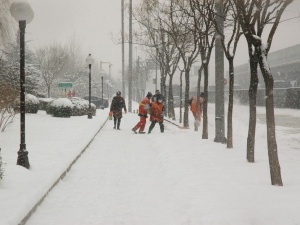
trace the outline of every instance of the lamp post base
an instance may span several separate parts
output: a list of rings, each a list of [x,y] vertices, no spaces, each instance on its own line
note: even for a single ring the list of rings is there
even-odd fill
[[[28,151],[26,149],[26,144],[20,144],[20,150],[18,152],[17,165],[23,166],[24,167],[28,169],[30,168],[30,166],[28,156]]]

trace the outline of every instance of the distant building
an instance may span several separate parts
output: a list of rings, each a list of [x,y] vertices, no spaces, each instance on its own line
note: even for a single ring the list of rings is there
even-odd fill
[[[300,44],[273,52],[268,54],[268,62],[276,85],[277,84],[284,84],[288,83],[292,87],[300,87]],[[249,88],[250,80],[250,67],[249,63],[238,66],[234,68],[235,75],[235,83],[240,85],[242,88],[247,89]],[[264,87],[264,81],[258,66],[259,87]]]

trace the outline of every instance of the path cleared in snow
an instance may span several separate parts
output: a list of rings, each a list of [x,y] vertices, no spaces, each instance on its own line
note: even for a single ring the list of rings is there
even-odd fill
[[[138,120],[137,115],[128,114],[123,117],[120,131],[112,129],[113,120],[108,122],[87,150],[81,157],[68,174],[50,194],[32,217],[26,224],[32,225],[53,224],[59,225],[66,224],[78,225],[89,224],[144,224],[145,220],[149,224],[169,224],[174,221],[174,217],[182,217],[178,213],[185,209],[187,202],[193,196],[181,196],[185,185],[179,180],[170,171],[178,170],[177,163],[172,162],[167,152],[172,151],[174,142],[183,148],[187,137],[187,132],[167,123],[165,133],[160,133],[158,123],[151,134],[135,134],[130,130]],[[170,149],[165,149],[163,142],[170,142]],[[174,133],[179,134],[174,137]]]

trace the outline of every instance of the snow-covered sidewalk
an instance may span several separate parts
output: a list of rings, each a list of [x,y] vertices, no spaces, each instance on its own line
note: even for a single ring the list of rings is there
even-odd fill
[[[30,171],[24,168],[16,165],[17,155],[19,148],[20,141],[19,126],[19,113],[16,117],[13,123],[9,125],[4,132],[0,133],[0,143],[1,153],[5,171],[3,180],[0,181],[0,225],[13,225],[18,224],[42,197],[78,155],[86,146],[98,131],[101,126],[107,119],[108,114],[107,110],[97,110],[96,116],[91,119],[87,119],[87,116],[64,118],[56,118],[46,114],[44,111],[39,111],[38,114],[26,114],[26,147],[29,153]]]
[[[248,119],[248,107],[236,106],[234,116],[234,149],[227,150],[225,145],[213,142],[214,136],[214,106],[209,104],[209,140],[201,140],[202,126],[199,132],[195,132],[191,129],[187,130],[179,129],[165,121],[166,129],[162,135],[157,124],[151,134],[135,134],[130,130],[138,121],[138,115],[129,113],[122,118],[121,131],[112,129],[114,122],[108,121],[99,134],[61,182],[50,193],[27,223],[29,225],[64,225],[68,224],[77,225],[223,225],[237,224],[250,225],[289,225],[300,224],[300,216],[298,212],[300,205],[300,165],[299,134],[294,132],[297,128],[277,127],[277,140],[284,187],[273,187],[270,181],[265,124],[257,123],[256,156],[256,163],[250,164],[246,162],[246,146]],[[100,110],[92,120],[82,117],[73,117],[69,119],[53,118],[42,113],[27,116],[27,145],[31,167],[30,171],[15,165],[19,141],[17,122],[0,135],[3,160],[6,164],[4,180],[0,181],[0,225],[17,224],[45,193],[97,132],[108,116],[108,110]],[[277,114],[297,116],[297,110],[276,110]],[[264,109],[258,109],[258,113],[262,114]],[[193,122],[190,116],[191,128]]]

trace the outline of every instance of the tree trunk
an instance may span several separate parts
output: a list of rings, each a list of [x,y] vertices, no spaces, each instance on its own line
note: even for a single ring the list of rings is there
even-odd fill
[[[249,121],[249,126],[247,142],[247,161],[251,163],[254,163],[255,159],[254,154],[255,141],[256,125],[256,103],[258,84],[258,80],[257,69],[258,63],[255,57],[251,55],[250,60],[250,68],[251,74],[249,92],[249,114],[250,112]]]
[[[173,119],[174,121],[175,119],[174,103],[173,100],[173,89],[172,87],[173,75],[171,75],[169,74],[170,79],[169,80],[169,85],[168,89],[169,87],[168,100],[168,117]]]
[[[185,71],[185,79],[186,83],[185,90],[185,95],[184,112],[184,119],[183,124],[185,128],[189,128],[189,120],[188,116],[189,112],[189,93],[190,89],[189,91],[190,82],[189,78],[190,68],[186,68]]]
[[[200,110],[200,103],[199,99],[200,100],[201,87],[201,83],[202,73],[203,67],[202,64],[198,71],[197,89],[197,97],[196,108],[196,112],[199,112]],[[195,131],[198,131],[198,128],[195,127]]]
[[[206,63],[203,64],[204,74],[204,90],[205,96],[203,104],[203,126],[202,139],[208,139],[208,121],[207,112],[208,94],[208,64]]]
[[[165,99],[164,106],[165,107],[166,107],[165,109],[164,116],[166,116],[168,109],[168,105],[166,103],[167,99],[166,92],[166,74],[164,71],[164,76],[161,77],[161,92]]]
[[[283,186],[281,175],[281,171],[278,156],[275,128],[274,103],[273,92],[273,82],[274,84],[273,78],[266,61],[264,56],[260,57],[259,62],[260,68],[264,78],[265,84],[266,106],[266,113],[267,135],[268,151],[270,171],[271,177],[271,181],[272,185]]]
[[[47,97],[50,98],[51,97],[50,94],[50,85],[47,85]]]
[[[229,98],[228,107],[227,126],[227,148],[233,148],[233,139],[232,124],[233,108],[233,104],[234,86],[234,69],[233,58],[231,57],[232,58],[228,58],[229,66]]]
[[[180,76],[180,104],[179,102],[180,106],[179,104],[180,110],[180,114],[179,123],[182,123],[182,77],[183,71],[181,71]]]

